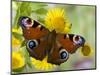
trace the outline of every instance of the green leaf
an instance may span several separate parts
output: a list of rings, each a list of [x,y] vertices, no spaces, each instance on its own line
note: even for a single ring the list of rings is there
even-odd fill
[[[27,64],[31,69],[32,67],[32,65],[30,57],[28,52],[26,48],[27,47],[23,47],[23,53],[25,57],[25,60]]]
[[[44,24],[44,18],[39,17],[38,20],[40,22],[43,24]]]
[[[22,41],[22,35],[18,33],[14,32],[12,32],[12,35],[17,39],[21,41]]]
[[[26,60],[27,64],[31,69],[32,67],[32,65],[30,57],[28,51],[26,49]]]
[[[19,28],[18,21],[20,15],[19,10],[18,8],[17,11],[14,21],[14,25],[13,23],[14,27]]]
[[[37,11],[33,11],[37,14],[38,14],[42,15],[47,13],[47,10],[44,8],[40,8],[40,9],[35,10]]]
[[[20,7],[19,10],[20,8],[20,13],[29,12],[31,12],[26,10],[31,10],[30,7],[30,3],[26,2],[28,3],[24,2],[23,2]]]
[[[45,3],[31,3],[31,5],[32,11],[36,11],[36,10],[44,7],[48,5]]]
[[[16,69],[11,70],[14,71],[12,72],[16,74],[16,72],[21,72],[25,67],[24,65],[23,67]]]
[[[26,2],[28,3],[24,2],[20,3],[19,1],[20,4],[18,4],[18,8],[16,14],[14,21],[14,24],[17,29],[19,28],[18,21],[19,17],[22,16],[30,16],[32,12],[30,5],[30,2]]]
[[[22,41],[21,47],[26,46],[26,41],[24,41],[26,40]]]
[[[33,66],[31,62],[32,62],[30,59],[30,57],[27,61],[28,66],[31,68],[33,67],[31,66]]]

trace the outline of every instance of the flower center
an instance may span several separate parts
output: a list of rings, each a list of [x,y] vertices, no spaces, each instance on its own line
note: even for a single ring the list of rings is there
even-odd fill
[[[58,32],[60,32],[64,30],[65,25],[65,21],[63,17],[57,17],[52,20],[53,22],[54,29]]]
[[[90,46],[86,45],[85,44],[82,48],[82,52],[84,56],[88,56],[91,52],[91,50]]]

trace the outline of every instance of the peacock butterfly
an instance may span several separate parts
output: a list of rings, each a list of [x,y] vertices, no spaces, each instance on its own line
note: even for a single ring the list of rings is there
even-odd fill
[[[84,46],[85,40],[82,36],[73,34],[68,34],[56,33],[56,31],[54,30],[51,32],[41,24],[38,21],[34,20],[33,21],[30,17],[24,16],[22,16],[20,17],[18,22],[22,29],[24,38],[25,38],[26,42],[27,42],[26,47],[28,51],[30,56],[36,58],[38,60],[43,60],[47,55],[48,57],[47,62],[50,63],[54,64],[59,65],[62,63],[63,63],[68,60],[69,56],[69,54],[71,54],[75,53],[78,48]]]

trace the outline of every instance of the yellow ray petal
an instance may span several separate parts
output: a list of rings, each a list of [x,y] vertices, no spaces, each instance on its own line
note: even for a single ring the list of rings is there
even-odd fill
[[[45,71],[52,70],[53,69],[57,66],[53,64],[47,62],[47,55],[42,61],[38,60],[37,60],[34,58],[30,59],[32,60],[32,63],[37,70],[39,70]]]

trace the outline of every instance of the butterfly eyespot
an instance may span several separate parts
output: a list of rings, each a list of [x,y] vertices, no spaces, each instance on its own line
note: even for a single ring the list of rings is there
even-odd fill
[[[82,44],[82,38],[79,36],[77,35],[76,34],[73,38],[74,43],[77,44]]]
[[[61,49],[60,52],[60,58],[64,60],[67,60],[69,56],[69,54],[65,49]]]
[[[39,42],[36,40],[30,40],[27,42],[27,46],[29,49],[33,49],[39,45]]]
[[[25,27],[29,27],[28,28],[33,26],[33,20],[31,18],[27,17],[22,17],[21,20],[21,25]]]

